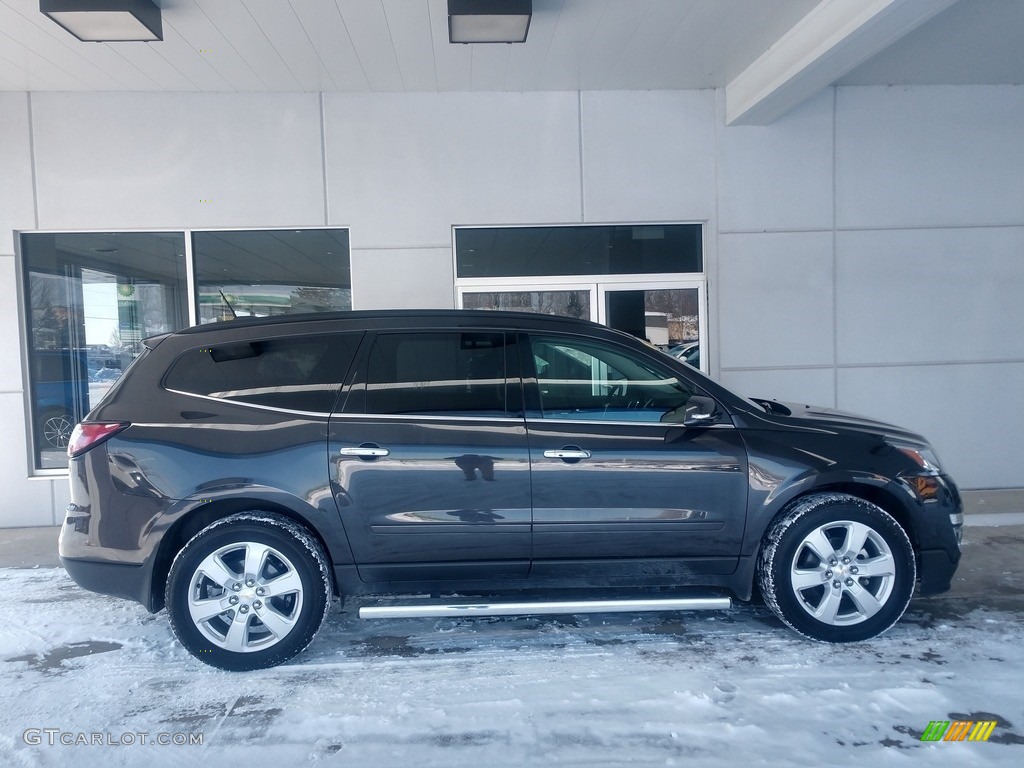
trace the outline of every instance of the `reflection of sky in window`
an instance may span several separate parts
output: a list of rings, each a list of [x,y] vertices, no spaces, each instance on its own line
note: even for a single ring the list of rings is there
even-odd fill
[[[117,287],[115,282],[91,282],[82,284],[82,290],[86,339],[86,345],[109,345],[112,336],[118,329],[118,314]]]

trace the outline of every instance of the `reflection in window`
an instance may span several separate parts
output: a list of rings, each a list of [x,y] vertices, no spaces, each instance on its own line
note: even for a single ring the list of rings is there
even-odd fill
[[[367,379],[367,412],[380,414],[419,414],[449,416],[506,416],[505,339],[502,333],[480,332],[449,333],[387,334],[379,336],[370,355]]]
[[[326,336],[306,336],[230,343],[211,348],[192,349],[181,355],[168,372],[164,385],[169,389],[247,403],[308,412],[330,413],[361,338],[361,332]]]
[[[181,233],[76,233],[54,234],[28,233],[21,235],[21,251],[24,265],[30,390],[34,462],[37,469],[67,467],[66,448],[72,427],[96,404],[142,348],[140,339],[186,326],[184,238]]]
[[[192,237],[199,320],[200,324],[246,316],[267,316],[304,312],[318,312],[351,309],[351,287],[348,231],[343,229],[305,229],[301,230],[274,230],[195,232]]]
[[[694,393],[694,388],[665,371],[656,369],[647,362],[611,346],[559,337],[538,337],[531,340],[533,361],[540,393],[540,404],[544,417],[552,419],[675,422],[683,421],[683,407]]]
[[[462,296],[464,309],[473,309],[520,311],[541,314],[571,317],[578,319],[591,319],[590,290],[565,290],[563,291],[508,291],[486,292],[464,292]]]

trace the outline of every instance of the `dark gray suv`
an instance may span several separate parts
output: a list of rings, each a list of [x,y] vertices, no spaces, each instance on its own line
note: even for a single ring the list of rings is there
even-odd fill
[[[916,586],[925,594],[947,590],[959,559],[962,516],[958,492],[924,438],[897,427],[827,410],[738,397],[694,369],[631,337],[588,322],[514,312],[399,311],[235,320],[148,339],[145,350],[76,430],[69,446],[72,498],[59,542],[63,566],[83,588],[137,600],[152,612],[166,606],[176,635],[199,660],[226,669],[254,669],[282,663],[309,645],[333,598],[365,593],[381,597],[359,611],[365,616],[452,616],[723,608],[752,596],[756,584],[771,609],[788,625],[811,638],[836,642],[863,640],[883,632],[900,619]]]

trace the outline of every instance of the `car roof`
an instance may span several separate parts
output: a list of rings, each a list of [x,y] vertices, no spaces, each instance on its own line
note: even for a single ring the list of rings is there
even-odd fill
[[[171,335],[189,335],[243,328],[273,328],[291,324],[326,324],[340,321],[369,328],[392,326],[396,320],[418,320],[487,326],[504,325],[515,327],[548,327],[558,325],[608,329],[592,321],[545,314],[497,310],[415,309],[396,310],[361,310],[309,313],[298,313],[266,317],[242,317],[209,324],[193,326],[177,331]]]

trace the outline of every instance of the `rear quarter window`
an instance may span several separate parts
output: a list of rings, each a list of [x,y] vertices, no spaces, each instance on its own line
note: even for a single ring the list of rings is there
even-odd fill
[[[293,410],[327,413],[331,411],[352,362],[362,333],[290,337],[227,343],[187,350],[173,363],[163,381],[166,389],[244,403]]]

